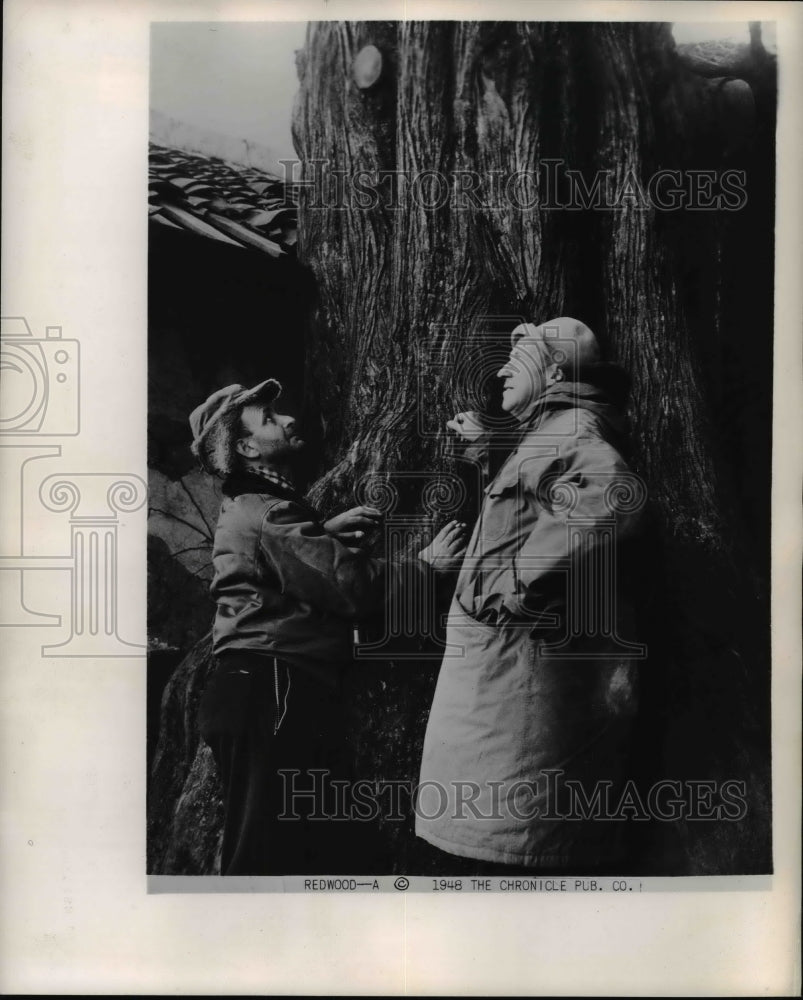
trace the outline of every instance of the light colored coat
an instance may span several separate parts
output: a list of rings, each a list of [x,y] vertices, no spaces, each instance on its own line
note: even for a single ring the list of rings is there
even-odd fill
[[[548,390],[533,409],[518,444],[485,492],[483,507],[467,549],[448,620],[447,645],[427,726],[416,809],[416,834],[452,854],[505,863],[544,868],[613,861],[619,824],[601,819],[564,818],[576,802],[566,794],[565,780],[580,782],[584,802],[592,801],[601,782],[616,790],[621,781],[629,726],[636,706],[634,664],[644,651],[628,640],[629,609],[622,598],[615,562],[625,541],[635,534],[645,495],[641,482],[631,473],[616,443],[622,424],[602,392],[592,385],[573,383]]]

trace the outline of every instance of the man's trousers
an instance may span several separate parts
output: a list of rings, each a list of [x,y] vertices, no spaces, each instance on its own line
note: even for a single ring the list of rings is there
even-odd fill
[[[271,656],[247,653],[223,654],[202,698],[199,713],[200,732],[215,756],[223,788],[224,820],[221,875],[266,875],[335,874],[339,871],[349,824],[335,819],[338,806],[331,781],[348,777],[341,696],[305,672]]]

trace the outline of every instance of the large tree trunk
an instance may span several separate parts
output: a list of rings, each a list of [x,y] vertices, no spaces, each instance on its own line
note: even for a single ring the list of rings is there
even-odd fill
[[[741,824],[689,824],[648,831],[639,865],[678,871],[755,871],[769,864],[767,568],[772,287],[771,262],[774,81],[760,42],[741,68],[754,88],[699,76],[680,60],[666,24],[420,23],[323,23],[309,27],[293,130],[302,162],[319,161],[316,184],[301,190],[299,252],[316,277],[321,304],[308,346],[309,414],[319,416],[329,471],[311,492],[324,508],[352,502],[355,485],[366,475],[453,470],[443,425],[468,400],[456,374],[490,326],[489,316],[540,321],[562,314],[579,316],[597,332],[611,359],[625,366],[633,378],[631,409],[634,467],[648,482],[653,523],[645,570],[650,583],[640,617],[651,655],[642,672],[643,727],[634,767],[645,784],[657,777],[746,781],[749,810]],[[645,187],[655,170],[748,169],[748,205],[740,212],[655,211],[625,197],[609,212],[463,204],[427,209],[403,191],[399,207],[356,205],[325,186],[332,173],[399,171],[408,186],[426,170],[453,177],[472,170],[482,179],[541,170],[550,159],[581,171],[589,186],[597,171],[609,171],[618,190],[630,177]],[[376,776],[415,779],[421,739],[436,669],[405,664],[362,677],[362,766]],[[366,88],[355,59],[367,44],[377,46],[383,61],[380,79]],[[406,829],[391,837],[395,859],[415,865],[415,848]],[[421,436],[419,419],[422,408],[439,434]],[[421,497],[402,495],[408,513],[421,508]],[[747,281],[742,253],[755,265]]]
[[[498,330],[567,313],[595,329],[610,359],[625,365],[632,377],[632,464],[649,486],[651,516],[639,621],[650,655],[642,670],[642,715],[631,771],[644,787],[657,778],[746,781],[748,812],[740,823],[647,824],[633,845],[633,870],[674,874],[767,871],[769,861],[769,727],[768,566],[774,127],[774,65],[756,40],[738,67],[747,89],[679,58],[667,25],[488,22],[325,22],[313,25],[298,60],[300,84],[293,131],[306,176],[318,182],[300,189],[299,250],[319,288],[307,344],[307,421],[324,459],[310,498],[325,510],[351,505],[371,475],[398,487],[397,515],[431,514],[433,493],[420,488],[443,474],[460,474],[442,427],[454,412],[482,399],[493,408],[492,374],[498,367]],[[629,177],[645,186],[656,169],[747,169],[747,205],[740,211],[658,211],[623,200],[612,210],[568,211],[537,205],[523,209],[501,198],[492,210],[468,197],[430,210],[410,196],[409,185],[428,170],[451,178],[474,171],[483,184],[521,172],[520,206],[529,181],[553,159],[581,172],[589,187],[597,171],[610,171],[616,191]],[[402,642],[400,657],[360,663],[351,680],[356,766],[360,777],[415,782],[438,662],[431,657],[415,662]],[[366,871],[424,871],[428,863],[407,821],[379,824],[374,857],[360,859]],[[336,173],[400,171],[399,204],[340,202],[325,182]],[[184,789],[168,825],[181,831],[181,802],[199,802],[198,786],[215,780],[195,758],[195,735],[187,729],[179,780],[163,752],[158,789]],[[370,85],[358,54],[370,44],[382,53],[381,75]],[[155,851],[151,870],[169,870],[176,846]],[[203,844],[183,871],[210,869]],[[470,490],[463,514],[477,513],[477,483],[464,476]],[[474,371],[474,385],[457,375]]]

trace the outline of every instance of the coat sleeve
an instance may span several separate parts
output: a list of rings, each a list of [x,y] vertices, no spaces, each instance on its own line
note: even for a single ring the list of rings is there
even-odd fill
[[[576,447],[552,464],[537,482],[525,480],[522,484],[530,502],[537,504],[539,512],[533,528],[525,538],[512,567],[502,605],[514,617],[532,617],[566,593],[566,578],[575,571],[580,561],[599,551],[603,545],[616,546],[636,533],[645,494],[639,480],[630,470],[618,451],[601,438],[578,442]]]
[[[367,553],[347,546],[326,532],[320,523],[311,519],[300,506],[289,501],[273,506],[263,518],[259,542],[262,554],[277,577],[282,591],[319,609],[350,619],[365,617],[381,609],[391,593],[411,583],[411,578],[429,579],[430,573],[428,566],[420,560],[396,563],[370,557]]]
[[[485,430],[472,441],[467,443],[462,449],[460,456],[464,461],[468,461],[475,465],[479,468],[484,479],[489,480],[491,471],[491,452],[493,440],[492,431]]]

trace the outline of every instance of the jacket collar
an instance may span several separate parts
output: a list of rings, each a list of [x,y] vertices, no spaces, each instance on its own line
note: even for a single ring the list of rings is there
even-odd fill
[[[629,377],[624,370],[615,365],[601,363],[587,366],[577,371],[577,381],[554,383],[532,402],[518,418],[524,432],[534,430],[549,413],[569,408],[585,409],[595,413],[607,424],[613,436],[623,436],[626,431],[626,423],[622,411],[626,403],[629,386]]]
[[[269,494],[285,499],[299,500],[300,496],[294,486],[286,478],[263,467],[258,469],[239,470],[230,474],[223,482],[222,491],[226,496],[233,497],[248,493]]]

